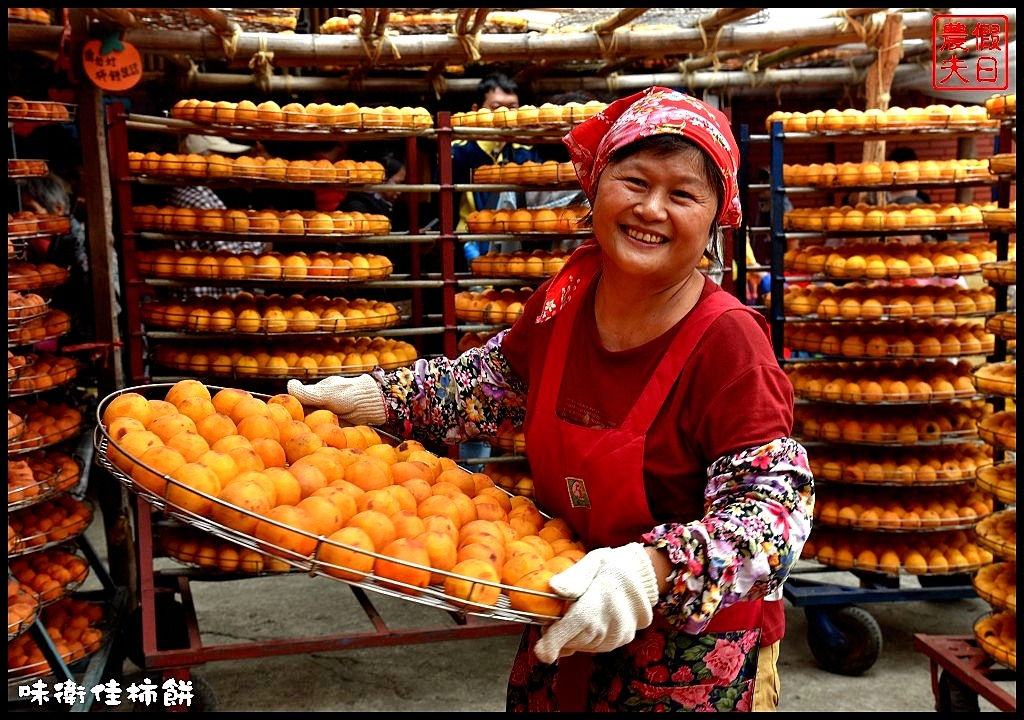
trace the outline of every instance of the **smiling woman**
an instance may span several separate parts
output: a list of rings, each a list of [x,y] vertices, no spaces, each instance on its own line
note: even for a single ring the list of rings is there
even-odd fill
[[[346,422],[359,420],[423,440],[451,443],[497,435],[501,427],[524,427],[537,505],[554,517],[562,518],[591,552],[537,586],[574,599],[562,617],[540,633],[536,625],[526,629],[507,691],[509,710],[576,710],[598,706],[613,710],[774,709],[778,703],[776,659],[785,624],[780,589],[810,530],[813,484],[804,448],[792,438],[794,388],[774,357],[765,318],[699,272],[699,262],[722,228],[739,224],[738,146],[724,113],[696,98],[664,87],[653,87],[615,102],[563,138],[591,206],[592,236],[570,254],[560,272],[537,288],[510,329],[454,358],[439,357],[396,372],[377,371],[355,378],[333,377],[308,386],[292,379],[287,389],[306,404],[333,410]],[[641,692],[620,677],[639,656],[669,681],[655,692]],[[739,661],[698,690],[683,678],[713,675],[707,649],[726,645]],[[562,677],[589,678],[595,691],[571,692]],[[672,648],[663,656],[652,658],[639,647]],[[757,396],[757,405],[737,414],[736,404]]]

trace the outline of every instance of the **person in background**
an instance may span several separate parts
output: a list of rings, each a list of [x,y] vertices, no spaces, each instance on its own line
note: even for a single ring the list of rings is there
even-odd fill
[[[532,146],[501,140],[474,140],[462,139],[452,141],[452,174],[454,184],[467,184],[472,182],[474,169],[489,164],[524,163],[530,161],[540,161],[540,156]],[[482,78],[477,87],[477,101],[472,104],[473,111],[483,108],[494,110],[501,108],[518,109],[520,103],[519,88],[515,81],[502,73],[495,73]],[[485,209],[497,209],[501,193],[477,191],[457,194],[454,214],[457,219],[456,232],[465,232],[467,228],[467,218],[473,211]],[[456,272],[468,272],[470,261],[487,252],[486,243],[468,241],[462,244],[462,252],[456,251]]]
[[[73,340],[93,340],[95,335],[94,322],[89,302],[83,303],[83,299],[92,297],[90,282],[90,268],[85,224],[72,210],[72,185],[53,171],[44,176],[27,179],[21,186],[21,205],[23,209],[38,214],[67,215],[71,231],[67,234],[35,238],[29,243],[37,258],[71,269],[69,281],[52,292],[59,305],[72,313],[72,331],[69,338]],[[120,307],[115,297],[115,313],[120,314]]]
[[[392,233],[401,233],[409,230],[409,218],[407,204],[398,201],[401,191],[378,190],[373,192],[349,191],[338,207],[340,211],[370,213],[384,216],[389,219]],[[411,263],[409,257],[413,249],[409,243],[367,243],[355,245],[346,242],[341,250],[352,252],[362,252],[386,255],[392,261],[393,273],[404,274],[410,272]],[[407,175],[406,163],[391,150],[365,149],[362,153],[357,150],[356,159],[375,160],[383,166],[385,178],[383,185],[397,185],[405,183]]]
[[[329,212],[338,210],[347,193],[346,187],[342,185],[327,187],[316,187],[313,191],[315,210],[322,212]],[[325,159],[333,164],[340,160],[345,159],[348,153],[348,141],[338,141],[312,148],[310,157],[314,160]]]
[[[926,192],[913,188],[902,188],[888,192],[886,198],[889,203],[906,204],[931,203],[930,197]],[[901,146],[893,149],[889,156],[890,161],[898,163],[919,161],[915,149],[905,146]]]
[[[370,213],[384,215],[390,219],[392,232],[402,232],[408,230],[407,214],[395,203],[401,192],[392,190],[380,190],[371,192],[348,192],[337,208],[342,211]],[[384,185],[396,185],[405,183],[407,173],[406,164],[391,151],[387,151],[373,158],[384,167]]]
[[[205,184],[170,188],[166,197],[167,204],[177,207],[200,210],[211,209],[228,209],[227,205],[215,191]],[[180,142],[180,152],[187,154],[235,156],[252,151],[252,146],[231,142],[222,137],[190,134]],[[210,252],[225,250],[233,254],[248,252],[259,254],[268,251],[270,247],[268,243],[230,239],[230,235],[222,239],[205,238],[185,241],[181,240],[175,242],[175,248],[180,251],[199,250]],[[190,288],[190,295],[218,295],[239,292],[241,288],[206,287],[199,286]]]
[[[811,530],[815,488],[805,448],[793,438],[794,388],[774,357],[766,319],[698,271],[703,256],[720,248],[720,229],[739,225],[738,146],[725,115],[699,100],[668,88],[653,87],[612,103],[605,112],[576,127],[563,138],[590,203],[592,236],[572,253],[560,272],[537,288],[516,324],[455,358],[420,360],[412,367],[348,377],[331,377],[309,385],[290,379],[287,390],[306,405],[327,408],[349,423],[375,425],[401,436],[451,444],[523,425],[537,504],[546,514],[566,520],[589,550],[574,566],[550,578],[550,588],[570,601],[563,616],[547,627],[528,625],[511,671],[506,708],[519,711],[579,711],[774,710],[779,699],[777,657],[786,622],[781,598],[776,599]]]

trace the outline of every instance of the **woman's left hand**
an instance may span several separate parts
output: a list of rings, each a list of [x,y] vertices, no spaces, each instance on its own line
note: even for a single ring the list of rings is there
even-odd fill
[[[541,638],[534,646],[534,652],[541,661],[549,664],[575,652],[606,652],[622,646],[633,640],[638,629],[646,628],[653,620],[653,608],[658,598],[658,586],[655,570],[645,547],[638,542],[615,548],[601,548],[588,553],[571,567],[551,578],[549,584],[558,594],[574,600],[564,616],[545,629]]]

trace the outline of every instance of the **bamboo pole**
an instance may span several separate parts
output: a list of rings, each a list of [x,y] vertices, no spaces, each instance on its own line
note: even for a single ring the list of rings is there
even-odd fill
[[[558,78],[547,75],[529,81],[533,93],[542,96],[573,90],[582,90],[616,96],[654,85],[689,88],[693,90],[714,89],[729,89],[732,96],[751,97],[774,97],[779,86],[785,87],[788,96],[819,95],[837,86],[857,85],[865,82],[866,70],[850,67],[810,68],[786,70],[771,69],[755,73],[744,70],[727,71],[640,73],[610,77],[595,76]],[[325,94],[340,96],[378,96],[393,100],[397,95],[427,96],[433,94],[432,86],[427,78],[407,78],[366,77],[355,80],[345,77],[289,76],[275,75],[270,81],[270,93]],[[206,95],[241,91],[255,87],[252,76],[229,73],[200,73],[189,76],[178,90],[181,95]],[[451,95],[471,95],[475,90],[480,78],[445,78],[443,97]],[[901,66],[894,77],[896,81],[910,82],[920,71],[914,66]]]
[[[440,35],[397,35],[391,38],[395,51],[368,58],[364,41],[360,37],[271,33],[241,33],[231,48],[232,57],[226,57],[225,45],[212,33],[141,28],[127,31],[124,38],[144,53],[189,55],[195,58],[220,59],[244,69],[254,54],[261,51],[273,53],[275,67],[301,67],[316,64],[361,65],[383,67],[422,67],[466,57],[458,38]],[[480,62],[485,64],[530,63],[544,60],[550,63],[604,58],[606,48],[596,33],[498,33],[480,35],[479,43]],[[723,28],[716,40],[717,51],[763,52],[798,45],[830,47],[864,41],[852,24],[838,18],[809,20],[799,27],[732,26]],[[667,47],[679,55],[704,53],[706,49],[706,35],[698,28],[620,31],[615,33],[616,60],[664,55]],[[53,49],[59,45],[61,27],[9,25],[8,36],[9,50]],[[930,39],[932,30],[932,12],[909,12],[901,15],[906,39]]]
[[[888,109],[891,97],[891,89],[896,71],[902,59],[903,25],[897,13],[889,13],[885,17],[881,30],[873,43],[877,53],[877,58],[874,64],[869,68],[865,84],[867,108]],[[884,140],[865,142],[863,156],[863,162],[880,162],[885,159],[886,145]]]

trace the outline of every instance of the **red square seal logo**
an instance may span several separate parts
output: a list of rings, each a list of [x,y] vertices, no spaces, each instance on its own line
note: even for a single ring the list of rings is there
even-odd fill
[[[1008,17],[1004,15],[935,15],[933,19],[932,36],[932,84],[934,89],[946,91],[1001,91],[1009,88],[1009,54]]]

